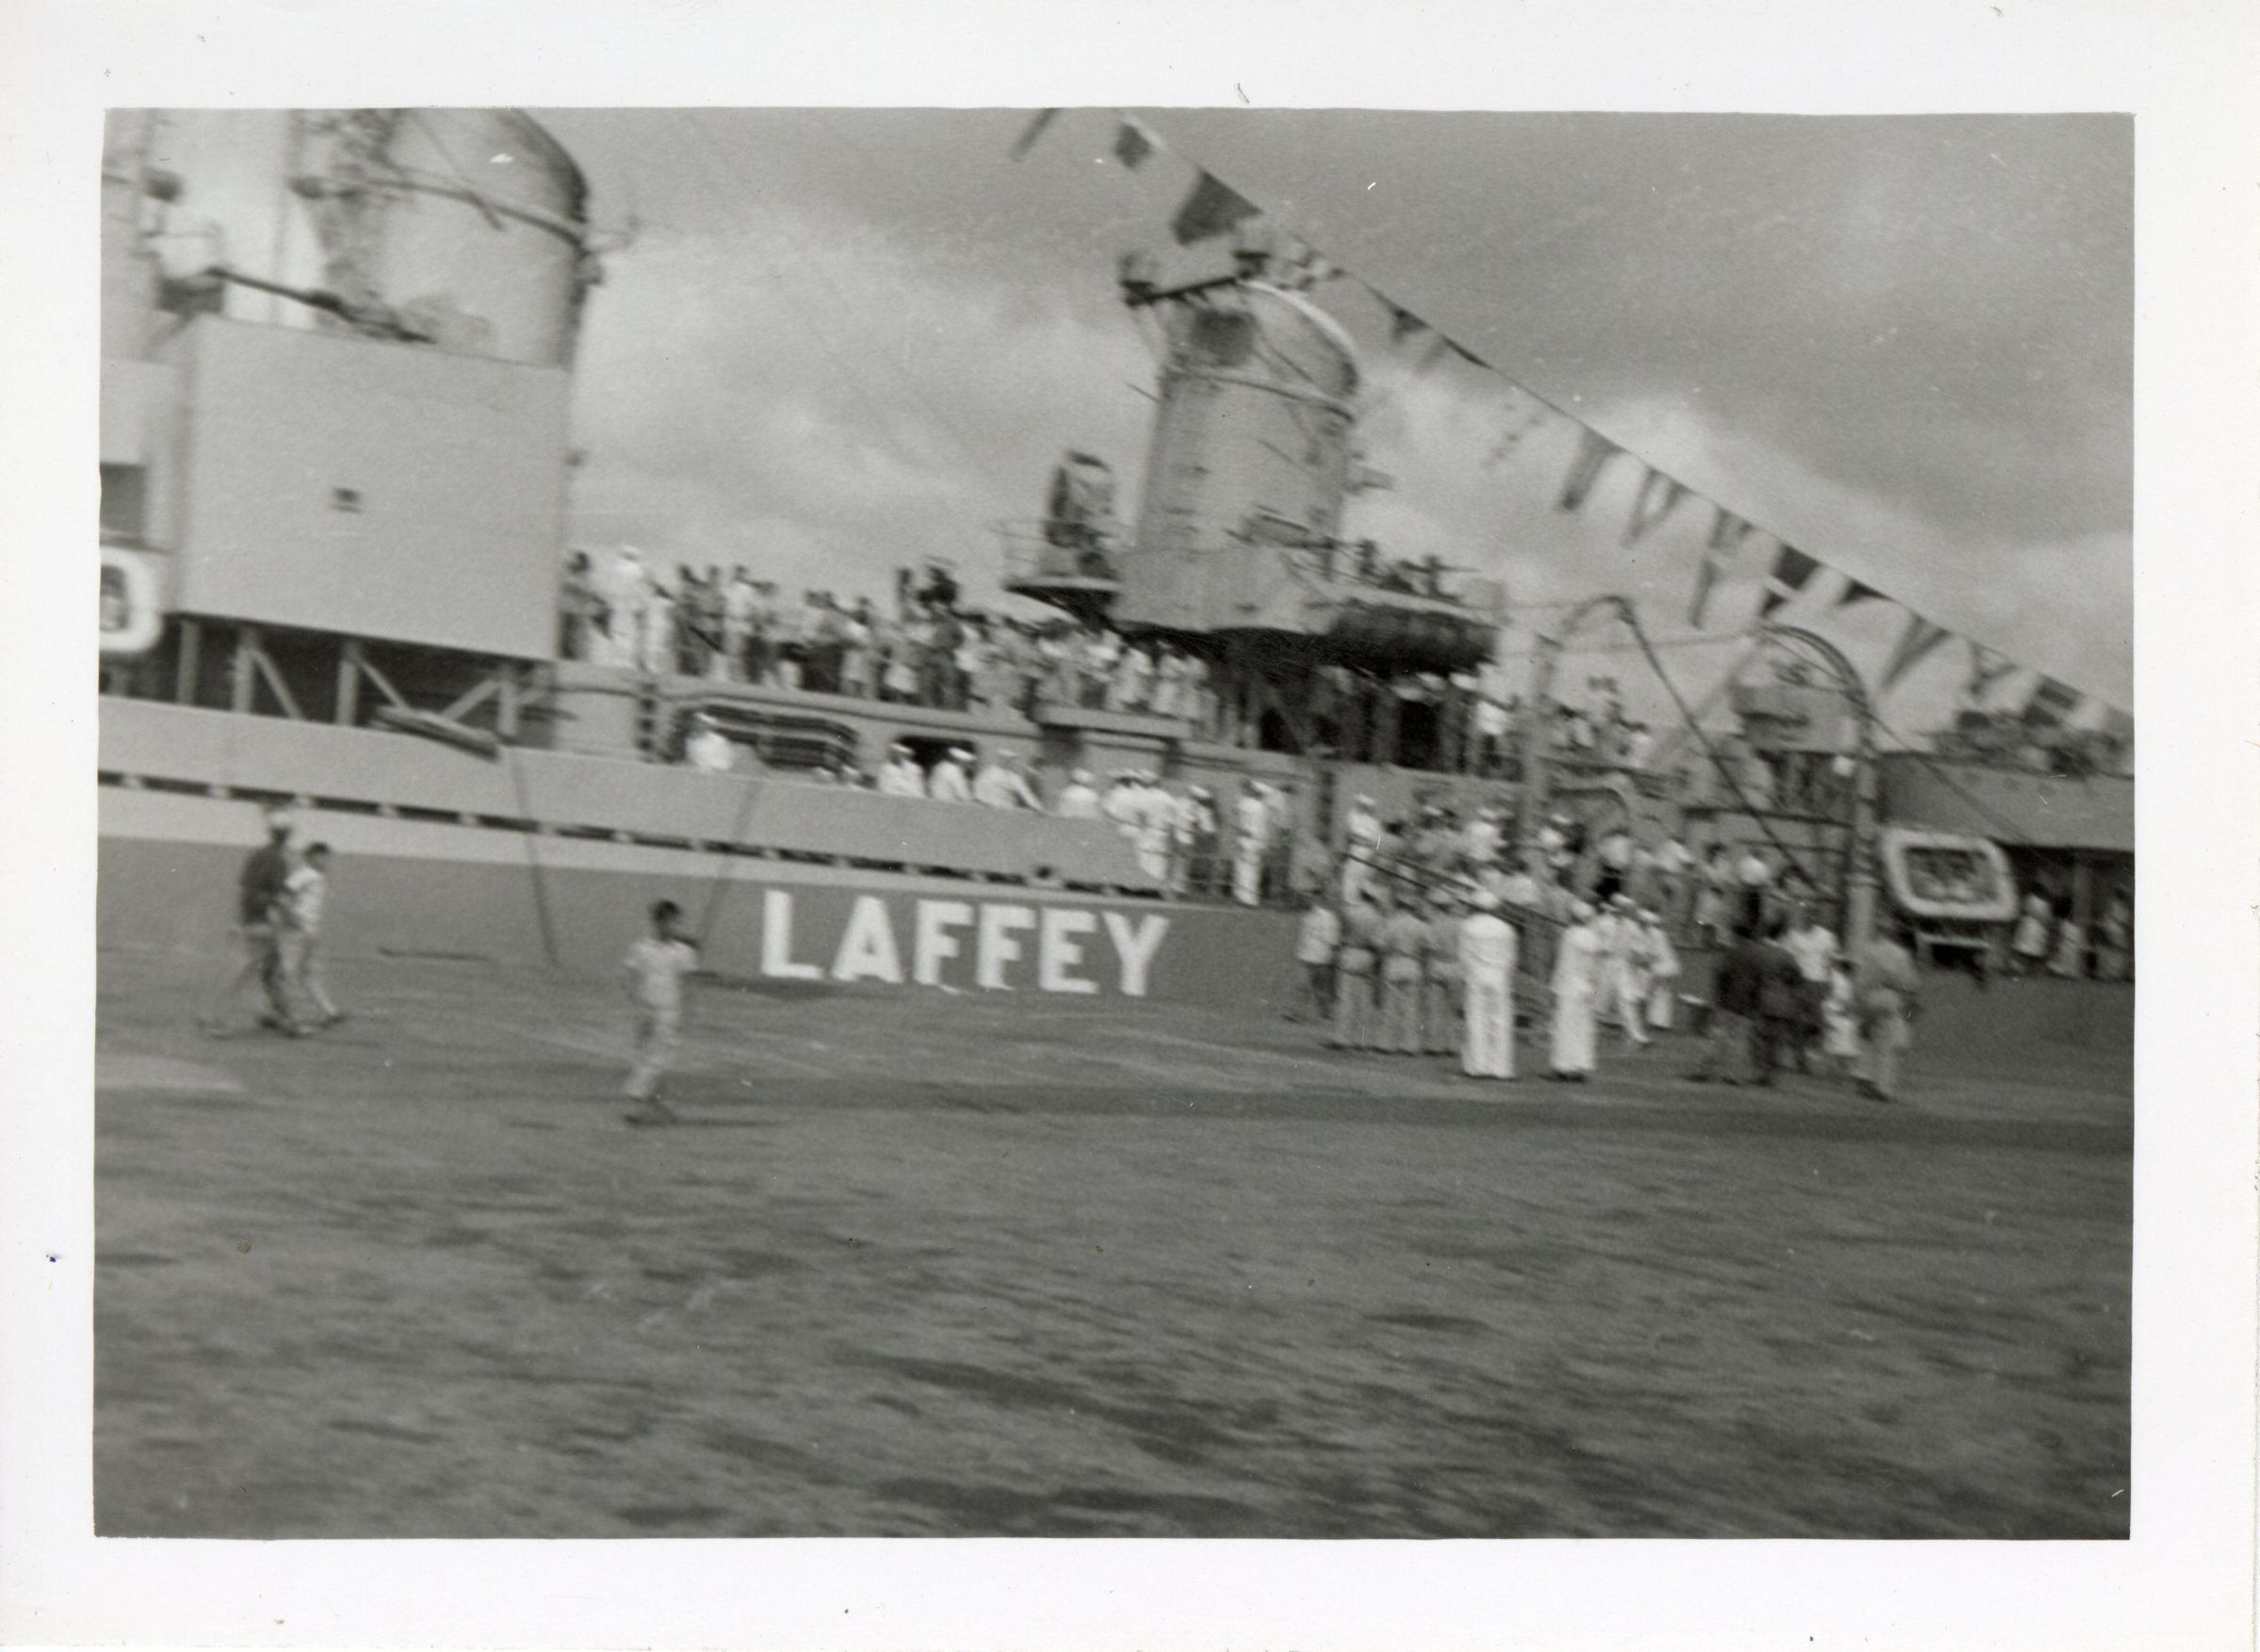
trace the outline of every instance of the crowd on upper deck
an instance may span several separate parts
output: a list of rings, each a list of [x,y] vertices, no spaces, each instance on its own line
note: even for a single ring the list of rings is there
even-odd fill
[[[811,590],[794,595],[741,567],[660,570],[628,548],[573,555],[563,581],[561,646],[563,658],[640,671],[984,715],[1033,716],[1041,705],[1180,719],[1201,737],[1254,747],[1265,744],[1258,707],[1229,701],[1203,655],[1163,640],[1063,616],[1033,621],[967,607],[947,569],[899,570],[891,603]],[[1522,704],[1475,670],[1377,676],[1338,665],[1321,673],[1338,716],[1328,729],[1334,756],[1511,779],[1519,767]],[[1655,753],[1653,731],[1627,716],[1610,683],[1596,679],[1592,705],[1556,705],[1540,735],[1559,762],[1638,769]]]
[[[1031,713],[1038,703],[1184,719],[1202,730],[1214,726],[1219,713],[1207,662],[1186,650],[1062,618],[1034,623],[967,607],[947,570],[930,569],[923,583],[902,569],[890,605],[813,590],[795,597],[743,569],[677,567],[670,578],[626,549],[600,559],[576,552],[565,574],[561,642],[563,657],[637,670],[976,713]]]

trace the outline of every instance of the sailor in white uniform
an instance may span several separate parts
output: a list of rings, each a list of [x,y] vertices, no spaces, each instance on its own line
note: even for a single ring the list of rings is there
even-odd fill
[[[922,798],[927,795],[925,775],[913,757],[909,747],[901,741],[890,745],[888,759],[879,771],[875,789],[882,795]]]
[[[1471,898],[1471,912],[1461,921],[1458,947],[1465,1003],[1465,1035],[1462,1051],[1463,1071],[1468,1077],[1504,1079],[1514,1078],[1515,1008],[1512,986],[1519,947],[1518,931],[1498,914],[1498,901],[1488,891],[1477,890]]]
[[[934,800],[953,802],[971,802],[973,799],[967,770],[973,757],[972,751],[963,747],[952,747],[935,766],[928,777],[927,795]]]
[[[1109,789],[1099,802],[1102,815],[1114,824],[1126,838],[1134,841],[1142,810],[1137,777],[1132,771],[1117,771],[1113,777]]]
[[[1559,936],[1552,987],[1553,1000],[1550,1042],[1550,1073],[1554,1078],[1584,1082],[1596,1066],[1597,1032],[1596,1010],[1600,985],[1593,907],[1581,900],[1572,905],[1570,925]]]
[[[1597,996],[1597,1020],[1607,1020],[1621,1028],[1632,1044],[1646,1043],[1642,1022],[1644,1012],[1636,954],[1639,943],[1629,898],[1619,894],[1609,897],[1591,925],[1594,939]]]
[[[1645,908],[1639,914],[1646,948],[1650,984],[1647,1007],[1647,1025],[1651,1031],[1667,1031],[1672,1028],[1676,1009],[1677,980],[1683,971],[1675,947],[1658,912]]]
[[[1344,855],[1341,870],[1342,899],[1347,902],[1372,888],[1374,875],[1373,862],[1377,857],[1382,834],[1382,823],[1370,795],[1358,795],[1344,823]]]
[[[1101,818],[1100,799],[1092,783],[1093,777],[1087,769],[1078,769],[1073,772],[1069,783],[1061,792],[1057,801],[1057,813],[1062,818],[1095,819]]]
[[[1269,786],[1261,782],[1250,782],[1238,799],[1235,813],[1237,835],[1234,847],[1233,893],[1236,902],[1252,907],[1260,903],[1262,866],[1270,836],[1272,821]]]
[[[1011,757],[1001,753],[993,753],[982,763],[971,783],[971,794],[974,802],[992,808],[1041,811],[1042,804]]]
[[[1159,776],[1149,771],[1140,776],[1136,811],[1135,853],[1142,871],[1158,882],[1167,882],[1170,843],[1176,817],[1176,800],[1159,783]]]

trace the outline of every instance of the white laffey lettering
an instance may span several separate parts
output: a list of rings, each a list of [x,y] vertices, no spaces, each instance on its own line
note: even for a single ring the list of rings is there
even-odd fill
[[[1006,966],[1023,957],[1022,948],[1009,931],[1034,930],[1037,922],[1034,910],[1021,904],[983,904],[979,931],[976,981],[984,990],[1014,990],[1005,979]]]
[[[973,910],[967,902],[922,899],[918,903],[915,947],[915,980],[921,985],[939,985],[943,962],[960,955],[958,942],[946,931],[969,925],[973,920]]]
[[[892,984],[902,984],[903,977],[898,947],[885,902],[880,897],[867,895],[856,897],[833,966],[832,979],[843,982],[874,979]]]
[[[1146,996],[1151,964],[1168,929],[1170,919],[1159,915],[1144,915],[1133,924],[1128,915],[1110,910],[1103,914],[1107,930],[1117,954],[1120,966],[1120,992],[1127,996]]]
[[[1043,911],[1040,936],[1038,983],[1041,990],[1049,993],[1094,994],[1099,990],[1097,982],[1069,973],[1082,959],[1082,946],[1076,937],[1092,932],[1097,926],[1094,915],[1085,909],[1052,905]]]
[[[763,975],[771,978],[803,980],[822,980],[824,971],[818,965],[791,960],[792,896],[787,891],[772,889],[764,892],[761,953]]]

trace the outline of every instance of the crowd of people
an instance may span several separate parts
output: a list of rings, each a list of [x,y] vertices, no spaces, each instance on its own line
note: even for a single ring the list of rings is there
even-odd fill
[[[1675,1027],[1683,1009],[1699,1005],[1706,1045],[1690,1080],[1768,1084],[1782,1066],[1835,1074],[1887,1100],[1896,1090],[1896,1060],[1915,998],[1911,954],[1903,939],[1881,944],[1864,959],[1845,958],[1803,871],[1777,850],[1717,843],[1699,858],[1677,836],[1619,822],[1591,828],[1560,813],[1541,823],[1526,850],[1510,842],[1505,810],[1487,804],[1466,814],[1431,803],[1409,819],[1385,820],[1363,794],[1349,808],[1340,868],[1309,900],[1297,954],[1339,1046],[1407,1054],[1496,1045],[1495,1028],[1477,1032],[1458,938],[1479,915],[1505,923],[1517,937],[1507,951],[1548,983],[1547,1076],[1579,1083],[1594,1071],[1604,1028],[1634,1049]],[[1699,999],[1683,999],[1679,935],[1721,960],[1711,992]]]
[[[1047,802],[1034,764],[1016,753],[951,744],[923,763],[908,741],[895,741],[874,772],[839,759],[813,770],[787,770],[817,783],[866,789],[883,795],[1112,822],[1130,844],[1143,873],[1174,894],[1228,895],[1242,904],[1258,905],[1280,883],[1291,834],[1292,803],[1284,789],[1260,782],[1247,782],[1228,809],[1221,807],[1214,789],[1199,783],[1167,784],[1155,769],[1127,769],[1111,773],[1103,791],[1091,769],[1076,769]],[[727,771],[740,766],[743,748],[722,732],[709,713],[692,713],[684,745],[685,762],[707,771]]]
[[[1631,719],[1612,690],[1604,694],[1597,710],[1567,703],[1555,704],[1546,735],[1556,756],[1570,761],[1637,769],[1647,768],[1657,748],[1654,731],[1649,724]],[[1511,718],[1520,707],[1512,701],[1507,707]]]
[[[576,552],[565,574],[561,645],[563,657],[629,669],[965,712],[1032,714],[1038,703],[1182,719],[1201,730],[1214,727],[1220,711],[1206,660],[1186,650],[1062,618],[1034,623],[963,607],[955,580],[936,570],[921,584],[902,571],[891,606],[812,590],[795,599],[742,569],[677,567],[671,579],[647,567],[631,548],[602,558]]]
[[[2010,975],[2124,981],[2133,979],[2133,914],[2131,901],[2123,888],[2111,891],[2090,934],[2089,927],[2077,920],[2073,900],[2035,890],[2025,894],[2009,938],[2006,965]]]
[[[1545,1077],[1567,1083],[1585,1083],[1598,1068],[1604,1028],[1629,1050],[1675,1028],[1683,1006],[1699,1006],[1702,1043],[1688,1082],[1770,1085],[1782,1069],[1836,1076],[1878,1101],[1896,1099],[1899,1066],[1919,1005],[1919,985],[1909,937],[1896,931],[1847,958],[1813,905],[1748,888],[1734,899],[1708,995],[1683,999],[1681,961],[1665,916],[1620,888],[1595,900],[1572,895],[1558,926],[1524,884],[1505,896],[1478,880],[1428,881],[1397,870],[1343,877],[1339,899],[1325,884],[1312,891],[1303,915],[1296,952],[1309,990],[1304,1013],[1325,1021],[1330,1047],[1402,1055],[1457,1055],[1468,1077],[1512,1079],[1516,1066],[1515,968],[1529,948],[1525,932],[1543,924],[1553,943],[1546,981]]]
[[[575,552],[564,575],[561,636],[562,657],[632,670],[982,714],[1033,715],[1039,704],[1179,719],[1209,737],[1261,745],[1260,721],[1248,707],[1228,704],[1208,660],[1189,649],[1061,616],[1034,622],[967,607],[947,571],[930,570],[922,582],[903,569],[889,605],[812,590],[794,596],[742,568],[678,566],[668,575],[627,547],[608,553]],[[1509,779],[1519,771],[1520,698],[1492,692],[1478,672],[1410,673],[1383,681],[1335,666],[1323,672],[1324,721],[1336,755]],[[1655,737],[1610,694],[1596,708],[1558,705],[1541,736],[1565,762],[1639,769],[1655,753]],[[1374,710],[1384,700],[1401,708],[1387,718]],[[1422,708],[1418,734],[1406,707]]]
[[[1345,816],[1338,896],[1345,901],[1358,889],[1392,877],[1431,883],[1457,881],[1486,889],[1504,907],[1538,912],[1556,923],[1566,922],[1578,899],[1604,905],[1619,894],[1658,911],[1670,926],[1720,930],[1728,902],[1740,892],[1771,888],[1784,880],[1784,863],[1765,850],[1716,845],[1701,862],[1677,835],[1619,822],[1596,828],[1558,812],[1539,824],[1527,853],[1511,842],[1512,823],[1504,804],[1483,804],[1465,809],[1439,802],[1424,803],[1405,818],[1384,819],[1370,795],[1359,794]]]

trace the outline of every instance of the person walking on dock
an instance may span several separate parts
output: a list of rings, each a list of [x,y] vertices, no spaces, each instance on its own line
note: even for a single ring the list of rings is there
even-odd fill
[[[629,1116],[638,1122],[667,1122],[675,1116],[660,1097],[660,1087],[676,1056],[684,1000],[683,979],[699,965],[698,949],[679,930],[680,909],[674,901],[661,899],[649,908],[649,932],[631,945],[623,962],[636,1012],[630,1069],[623,1093],[639,1109]]]
[[[282,909],[284,919],[279,933],[285,987],[312,1005],[322,1028],[342,1022],[346,1016],[329,995],[326,971],[327,953],[324,930],[329,883],[328,873],[332,851],[327,842],[310,844],[297,866],[286,877]]]
[[[224,1029],[221,1019],[254,978],[259,981],[268,1009],[260,1024],[293,1036],[304,1033],[291,1009],[280,940],[287,882],[292,869],[288,846],[294,823],[287,811],[272,810],[264,818],[268,840],[246,858],[238,873],[236,943],[227,976],[202,1007],[197,1020],[204,1032],[217,1035]]]
[[[1458,925],[1458,952],[1465,1003],[1465,1028],[1461,1053],[1463,1073],[1471,1077],[1514,1079],[1515,1005],[1512,988],[1520,940],[1516,929],[1497,913],[1498,900],[1487,891],[1479,891],[1471,898],[1471,912]]]

